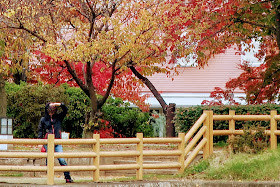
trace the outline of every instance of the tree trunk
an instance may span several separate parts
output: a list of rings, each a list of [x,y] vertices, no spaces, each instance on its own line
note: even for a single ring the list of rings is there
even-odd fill
[[[21,81],[22,81],[26,82],[27,78],[24,72],[21,72],[17,71],[17,73],[13,74],[14,83],[18,85],[19,85]]]
[[[0,117],[6,117],[7,107],[7,97],[5,89],[5,81],[0,73]]]
[[[92,78],[93,73],[92,70],[94,63],[88,62],[85,65],[84,72],[84,76],[85,82],[83,82],[83,80],[79,78],[74,68],[75,64],[71,64],[69,61],[65,60],[64,61],[68,71],[79,86],[90,99],[90,104],[92,111],[85,115],[85,123],[83,131],[83,137],[86,138],[92,138],[92,135],[96,127],[98,120],[102,115],[102,113],[100,112],[103,105],[106,101],[109,96],[109,95],[114,83],[116,70],[115,69],[115,65],[117,61],[115,61],[112,65],[112,76],[108,87],[105,94],[102,99],[99,100],[97,97],[96,89],[94,86]]]
[[[83,132],[82,138],[87,139],[92,139],[93,137],[93,132],[85,130]],[[89,146],[84,146],[87,147]]]
[[[169,137],[175,137],[175,128],[173,120],[175,115],[175,103],[170,103],[168,106],[162,97],[161,95],[150,81],[145,77],[138,72],[133,65],[130,65],[129,67],[136,77],[138,78],[148,87],[160,104],[162,108],[166,118],[166,136]]]
[[[170,103],[167,108],[166,115],[166,136],[169,137],[175,137],[175,125],[173,121],[173,120],[175,116],[175,110],[176,104],[174,103]]]

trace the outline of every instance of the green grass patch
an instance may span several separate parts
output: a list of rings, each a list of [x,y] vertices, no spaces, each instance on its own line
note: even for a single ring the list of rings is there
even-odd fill
[[[23,173],[19,173],[7,172],[9,173],[1,174],[0,173],[0,178],[1,176],[4,177],[23,177]]]
[[[143,179],[146,180],[157,180],[166,179],[170,179],[174,178],[175,175],[171,175],[157,174],[145,174],[144,176],[143,174]]]
[[[228,152],[221,152],[217,154],[206,160],[203,160],[185,170],[184,174],[179,177],[190,178],[202,179],[219,180],[255,180],[266,181],[270,180],[274,181],[279,180],[280,171],[280,167],[278,167],[280,164],[280,149],[273,151],[265,151],[261,153],[257,154],[246,154],[244,153],[232,154]]]
[[[126,182],[137,181],[136,176],[112,176],[108,177],[101,177],[99,182],[103,183],[114,182]],[[174,175],[170,175],[152,174],[147,174],[143,175],[143,180],[149,181],[164,180],[177,178],[179,178]],[[76,184],[80,183],[84,183],[93,182],[92,178],[79,178],[75,179],[74,177],[74,180]]]
[[[99,181],[106,182],[120,182],[131,181],[135,181],[136,179],[136,177],[134,176],[128,177],[122,176],[124,177],[118,177],[106,178]]]
[[[216,143],[214,143],[214,147],[217,148],[224,148],[228,146],[228,143],[224,141],[219,141]]]
[[[208,168],[209,168],[210,165],[209,160],[201,160],[201,161],[196,163],[185,170],[184,174],[180,175],[177,176],[182,177],[189,176],[197,174],[202,173]]]

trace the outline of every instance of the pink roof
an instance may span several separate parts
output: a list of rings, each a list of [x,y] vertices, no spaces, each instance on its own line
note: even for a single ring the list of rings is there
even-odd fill
[[[167,77],[165,74],[156,74],[151,77],[148,77],[151,82],[153,83],[157,90],[163,93],[209,93],[213,91],[215,87],[219,87],[224,88],[227,81],[231,78],[236,78],[241,74],[242,70],[239,69],[237,65],[241,63],[241,56],[236,54],[237,51],[232,48],[230,48],[223,54],[216,55],[214,58],[210,59],[208,64],[204,68],[192,67],[178,68],[180,73],[178,76],[173,76],[174,80],[172,82],[172,78]],[[149,88],[145,87],[142,90],[142,92],[149,92]],[[236,93],[243,92],[236,89]]]

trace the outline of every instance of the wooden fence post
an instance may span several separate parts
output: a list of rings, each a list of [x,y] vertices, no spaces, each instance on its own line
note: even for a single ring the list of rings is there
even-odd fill
[[[98,134],[93,134],[93,139],[96,139],[96,143],[93,146],[93,151],[98,155],[94,158],[93,159],[93,164],[96,168],[96,169],[93,174],[93,181],[95,182],[99,182],[100,174],[99,165],[100,167],[100,135]]]
[[[207,114],[207,116],[204,122],[203,121],[203,126],[206,126],[206,130],[203,136],[203,137],[207,139],[207,141],[203,148],[203,158],[205,159],[209,157],[210,153],[209,154],[210,148],[210,144],[209,129],[210,129],[209,126],[209,114],[210,112],[209,111],[205,111],[203,112]]]
[[[47,151],[47,179],[48,177],[47,181],[48,186],[49,185],[53,185],[54,183],[54,134],[48,134],[48,138]]]
[[[209,111],[209,153],[210,155],[213,154],[213,111],[211,111],[213,110]]]
[[[137,151],[140,152],[140,155],[136,157],[136,161],[137,163],[140,167],[141,168],[137,169],[136,174],[136,179],[139,180],[143,180],[143,133],[137,133],[137,138],[141,140],[140,141],[137,145]]]
[[[230,137],[228,138],[232,138],[235,136],[233,134],[235,130],[235,123],[234,119],[230,119],[232,120],[229,120],[229,129],[232,134],[228,136]],[[235,111],[233,110],[229,110],[229,115],[230,115],[234,116],[235,115]]]
[[[177,136],[181,139],[181,143],[178,146],[178,150],[181,151],[181,155],[179,157],[178,161],[181,165],[181,166],[179,170],[179,174],[183,174],[185,168],[184,163],[186,154],[185,156],[185,133],[179,133],[179,136]]]
[[[276,110],[272,110],[271,113],[270,128],[271,134],[270,138],[271,148],[272,150],[276,150],[277,148],[277,136],[275,134],[275,130],[277,130],[277,121],[275,119],[275,115],[277,115],[277,111]]]

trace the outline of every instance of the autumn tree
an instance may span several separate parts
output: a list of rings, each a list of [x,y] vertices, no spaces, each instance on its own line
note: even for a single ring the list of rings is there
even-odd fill
[[[185,36],[187,40],[196,41],[192,47],[196,54],[198,63],[202,67],[207,63],[208,59],[217,54],[222,53],[229,47],[236,47],[239,51],[250,51],[253,46],[252,40],[256,40],[261,43],[260,48],[256,56],[259,60],[265,58],[265,64],[259,67],[251,67],[246,63],[240,67],[245,71],[238,78],[230,80],[226,85],[227,89],[225,91],[218,88],[211,95],[216,98],[216,104],[220,103],[222,98],[227,99],[230,103],[234,103],[231,97],[233,91],[237,88],[243,90],[246,94],[246,100],[248,104],[268,102],[272,102],[278,97],[279,87],[279,57],[280,35],[280,2],[277,0],[230,0],[226,1],[218,0],[213,1],[203,0],[193,0],[186,3],[189,8],[194,10],[198,4],[200,8],[196,10],[188,24],[188,35]],[[242,50],[244,43],[248,46]]]
[[[169,18],[170,14],[177,9],[180,4],[168,1],[154,0],[141,1],[135,0],[106,1],[100,0],[88,0],[84,1],[76,0],[44,1],[22,0],[17,1],[9,0],[0,1],[1,10],[0,17],[1,30],[8,36],[14,37],[15,35],[20,36],[23,40],[30,38],[32,39],[27,41],[31,44],[29,49],[33,55],[38,57],[38,50],[42,54],[50,58],[52,63],[60,65],[62,69],[65,68],[75,82],[90,98],[92,111],[90,115],[89,122],[84,130],[90,132],[100,116],[100,109],[107,99],[110,94],[134,101],[135,94],[124,94],[124,90],[130,87],[128,90],[132,92],[139,87],[136,78],[131,74],[130,69],[141,73],[142,77],[162,72],[166,74],[169,70],[168,62],[171,63],[177,58],[182,56],[184,48],[181,43],[176,40],[184,31],[176,26],[176,22],[184,20],[179,16],[177,20]],[[42,64],[42,60],[32,64],[35,66]],[[103,73],[105,73],[107,77],[102,79]],[[98,98],[99,93],[102,97]],[[184,16],[187,17],[185,12]]]
[[[9,79],[14,81],[15,83],[19,84],[20,80],[25,80],[25,76],[22,75],[26,75],[24,71],[25,68],[28,68],[28,64],[29,58],[27,54],[28,50],[27,51],[28,46],[24,41],[22,38],[15,36],[11,37],[7,36],[4,32],[0,32],[0,116],[2,117],[6,117],[7,100],[6,96],[5,85],[5,81]]]
[[[239,0],[236,1],[232,0],[224,1],[220,0],[214,1],[206,1],[208,0],[198,1],[193,0],[188,3],[189,8],[199,5],[200,8],[196,10],[192,17],[193,18],[188,25],[189,30],[188,35],[184,36],[187,39],[192,38],[192,41],[196,41],[193,46],[193,50],[196,52],[198,61],[201,66],[207,63],[207,60],[216,54],[224,52],[227,48],[235,46],[241,51],[242,45],[245,41],[248,45],[245,50],[249,50],[252,46],[252,40],[259,40],[261,43],[261,48],[257,56],[261,59],[265,55],[273,56],[278,54],[280,39],[280,35],[279,28],[280,30],[279,13],[280,5],[278,1],[270,0],[272,1],[254,0],[255,1]],[[201,29],[202,25],[205,28]]]

